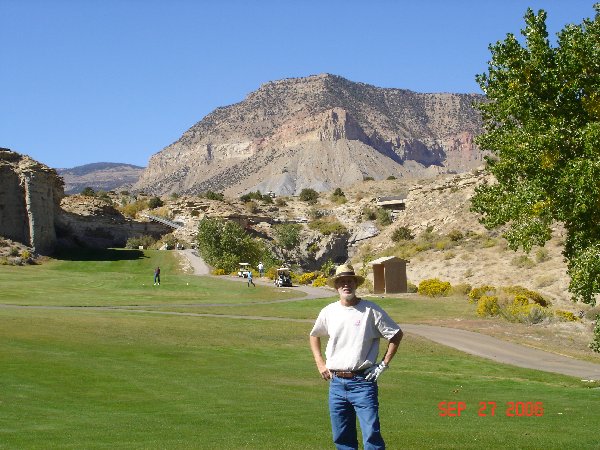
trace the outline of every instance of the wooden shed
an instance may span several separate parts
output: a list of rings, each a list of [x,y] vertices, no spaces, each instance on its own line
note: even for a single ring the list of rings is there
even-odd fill
[[[407,281],[406,266],[409,261],[392,256],[380,258],[371,262],[373,269],[373,287],[374,293],[407,293]]]

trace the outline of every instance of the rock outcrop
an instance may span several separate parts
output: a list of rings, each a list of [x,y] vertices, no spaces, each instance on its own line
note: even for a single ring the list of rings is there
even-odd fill
[[[55,249],[56,241],[55,222],[60,211],[60,202],[64,194],[62,179],[57,175],[56,171],[24,155],[2,148],[0,152],[0,235],[32,247],[36,253],[49,254]]]
[[[149,235],[157,239],[172,231],[168,226],[154,222],[133,220],[125,217],[116,209],[104,200],[93,197],[88,197],[77,195],[73,195],[64,198],[61,203],[61,213],[57,221],[57,233],[59,237],[59,243],[63,246],[70,246],[74,245],[82,247],[97,248],[124,247],[128,239],[145,235]]]
[[[179,193],[192,195],[211,190],[234,196],[254,190],[271,191],[281,195],[295,194],[308,187],[320,191],[349,186],[368,177],[376,179],[433,177],[441,173],[459,173],[481,165],[484,154],[475,146],[473,138],[481,132],[481,118],[471,105],[485,100],[478,94],[423,94],[400,89],[381,88],[361,83],[355,83],[338,76],[326,74],[306,78],[288,79],[267,83],[251,94],[242,102],[215,110],[183,134],[179,140],[152,156],[147,168],[133,188],[155,194]]]

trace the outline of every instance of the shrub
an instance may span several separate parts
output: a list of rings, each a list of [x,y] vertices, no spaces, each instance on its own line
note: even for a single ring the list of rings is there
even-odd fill
[[[14,257],[18,256],[20,252],[18,247],[14,246],[10,248],[9,255]]]
[[[316,203],[319,197],[319,195],[314,189],[310,188],[306,188],[302,189],[299,195],[299,199],[306,202],[310,204],[312,204]]]
[[[497,316],[500,312],[500,308],[498,304],[498,298],[495,296],[490,296],[484,295],[479,298],[477,305],[477,314],[482,317],[491,316]]]
[[[131,218],[135,218],[139,212],[143,210],[148,208],[148,203],[146,199],[141,199],[127,204],[120,208],[120,211],[126,216]]]
[[[307,252],[310,253],[314,254],[318,252],[320,247],[319,248],[319,244],[316,242],[314,242],[307,247]]]
[[[515,298],[520,295],[537,304],[543,307],[549,306],[549,302],[540,294],[538,292],[532,291],[521,286],[516,285],[514,286],[504,287],[503,290],[510,294],[514,294]]]
[[[382,226],[386,226],[391,224],[392,222],[392,217],[390,212],[382,208],[379,208],[376,213],[377,223]]]
[[[133,237],[128,239],[126,243],[126,248],[133,249],[137,249],[141,246],[146,249],[150,248],[155,245],[156,241],[152,236],[148,235],[142,235],[144,236]]]
[[[451,289],[451,294],[455,295],[459,295],[463,296],[468,294],[472,289],[471,285],[467,283],[461,283],[459,284],[453,285]]]
[[[148,206],[150,209],[154,209],[160,207],[164,205],[163,201],[158,197],[151,197],[148,201]]]
[[[417,292],[422,295],[428,296],[432,297],[445,296],[450,292],[451,286],[450,282],[444,282],[436,278],[432,279],[428,279],[422,280],[419,284]]]
[[[275,205],[279,207],[282,207],[287,206],[287,199],[284,197],[277,197],[275,200]]]
[[[221,276],[226,275],[226,273],[224,269],[220,268],[213,270],[213,274],[217,276]]]
[[[22,250],[20,254],[20,257],[25,260],[27,260],[31,258],[31,252],[27,250]]]
[[[386,180],[396,180],[396,177],[392,175],[391,175],[387,177]]]
[[[535,266],[535,262],[532,260],[526,255],[515,256],[511,261],[511,264],[519,268],[531,268]]]
[[[544,308],[537,304],[531,303],[520,305],[517,303],[513,303],[505,312],[505,318],[510,321],[531,324],[541,323],[548,315],[548,311]]]
[[[562,321],[570,322],[579,321],[579,318],[569,311],[559,310],[554,310],[554,315]]]
[[[326,286],[327,278],[321,275],[320,275],[312,281],[312,286],[317,287],[321,287]]]
[[[443,251],[453,247],[452,241],[446,239],[442,239],[444,240],[437,241],[434,246],[436,250],[441,251]]]
[[[363,181],[374,181],[374,177],[370,176],[364,176],[363,179]]]
[[[96,195],[96,193],[93,188],[89,187],[85,187],[81,192],[81,195],[84,196],[95,197]]]
[[[362,210],[361,212],[361,216],[363,220],[375,220],[377,217],[376,211],[372,208],[368,206],[365,206]]]
[[[246,201],[245,206],[246,210],[250,213],[253,214],[257,213],[259,210],[258,204],[253,200],[251,200],[247,202]]]
[[[308,215],[311,220],[315,220],[323,217],[327,215],[326,212],[315,207],[309,208]]]
[[[333,194],[330,198],[330,201],[339,205],[344,204],[347,202],[347,198],[344,196],[333,196]]]
[[[319,274],[315,272],[309,272],[302,274],[298,279],[298,283],[301,284],[305,285],[310,283],[314,280],[319,276]]]
[[[413,283],[409,281],[407,283],[407,292],[410,293],[417,293],[418,291],[418,286]]]
[[[478,300],[483,296],[488,296],[496,292],[496,287],[489,285],[485,285],[473,288],[468,294],[469,299],[471,303],[473,303]]]
[[[537,263],[541,263],[549,260],[550,259],[549,252],[546,248],[541,248],[536,251],[535,256],[535,260]]]
[[[457,242],[463,239],[464,237],[463,233],[459,230],[454,229],[449,232],[447,236],[451,241],[456,242]]]
[[[338,234],[343,234],[348,232],[347,228],[343,225],[336,219],[328,220],[322,219],[312,220],[308,225],[310,229],[318,231],[323,235]]]
[[[203,196],[207,199],[212,200],[223,201],[224,199],[224,194],[220,193],[218,193],[208,190]]]
[[[398,242],[404,240],[410,240],[414,239],[414,236],[409,228],[405,226],[401,226],[397,228],[396,228],[392,234],[391,238],[393,242]]]

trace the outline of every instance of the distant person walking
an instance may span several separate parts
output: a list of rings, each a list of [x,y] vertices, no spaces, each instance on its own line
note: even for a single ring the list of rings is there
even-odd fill
[[[249,287],[251,283],[254,287],[256,287],[256,286],[253,281],[253,275],[251,270],[250,269],[247,273],[247,286]]]
[[[157,266],[154,271],[154,285],[160,285],[160,268],[161,267]]]
[[[258,266],[257,266],[259,273],[259,277],[263,277],[264,273],[264,266],[262,262],[259,262]]]

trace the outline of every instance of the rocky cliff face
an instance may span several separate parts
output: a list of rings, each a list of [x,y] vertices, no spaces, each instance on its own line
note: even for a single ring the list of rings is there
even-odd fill
[[[94,248],[124,247],[129,238],[150,235],[157,239],[173,230],[160,223],[133,220],[125,217],[114,207],[101,199],[76,195],[64,197],[61,203],[61,213],[57,221],[57,227],[59,238],[59,245],[64,246],[74,246]]]
[[[428,177],[443,173],[462,172],[482,164],[483,154],[474,144],[473,137],[481,132],[481,120],[471,103],[484,100],[482,96],[474,94],[422,94],[400,89],[387,89],[349,81],[341,77],[326,74],[304,78],[280,80],[263,85],[240,103],[215,110],[191,128],[176,142],[151,157],[149,165],[133,188],[156,194],[172,193],[195,194],[208,190],[221,191],[231,196],[258,189],[262,192],[270,190],[282,195],[295,194],[307,186],[320,191],[348,186],[367,177],[380,179],[392,176],[399,178]]]
[[[53,252],[56,242],[55,221],[60,210],[59,205],[61,199],[64,195],[62,179],[58,176],[55,170],[33,160],[27,156],[19,154],[8,149],[0,149],[0,235],[32,247],[36,253],[47,254]]]

